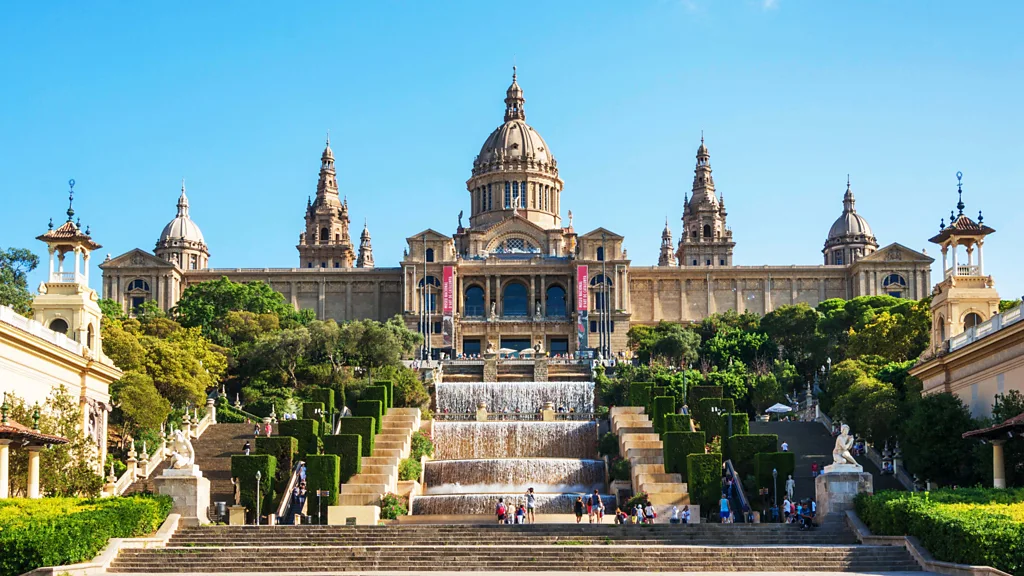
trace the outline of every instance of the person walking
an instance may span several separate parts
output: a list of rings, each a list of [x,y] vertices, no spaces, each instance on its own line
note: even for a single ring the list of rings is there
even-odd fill
[[[271,437],[272,427],[270,422],[266,422],[268,423],[265,423],[265,433],[266,437]]]
[[[720,507],[720,515],[721,523],[728,523],[729,516],[730,512],[730,504],[728,499],[725,493],[723,493],[719,503]]]
[[[535,523],[535,516],[536,496],[534,492],[534,488],[530,487],[527,491],[526,496],[526,517],[527,523]]]
[[[249,456],[250,454],[251,449],[251,445],[249,441],[248,440],[244,443],[243,448],[243,452],[245,456]]]
[[[582,496],[578,496],[574,504],[574,510],[577,520],[577,524],[581,523],[582,518],[584,511],[584,505],[583,501]]]
[[[655,523],[656,514],[650,501],[647,501],[645,505],[644,512],[645,519],[646,523],[651,524]]]
[[[598,489],[595,489],[590,497],[589,496],[588,509],[589,523],[594,523],[595,516],[599,514],[599,510],[601,506],[601,500]]]
[[[254,425],[254,438],[258,438],[260,434],[260,427],[258,423]]]
[[[789,523],[790,519],[792,504],[788,497],[784,499],[783,506],[783,514],[784,522]]]
[[[681,518],[682,524],[688,524],[691,516],[691,513],[688,505],[685,505],[683,510],[681,514]]]
[[[680,512],[677,506],[673,506],[672,510],[672,514],[669,519],[670,524],[680,524]]]
[[[788,452],[789,448],[789,446],[788,442],[784,441],[781,446],[782,451],[784,452]]]
[[[507,509],[503,501],[503,498],[499,498],[497,502],[496,508],[497,524],[504,524],[506,519],[507,513]]]

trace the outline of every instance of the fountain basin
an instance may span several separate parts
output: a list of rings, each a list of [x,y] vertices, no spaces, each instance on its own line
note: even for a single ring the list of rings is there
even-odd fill
[[[516,493],[524,492],[531,487],[538,493],[557,493],[574,492],[591,493],[594,489],[605,490],[605,465],[603,460],[564,459],[550,458],[521,459],[436,460],[427,462],[424,471],[424,494]]]

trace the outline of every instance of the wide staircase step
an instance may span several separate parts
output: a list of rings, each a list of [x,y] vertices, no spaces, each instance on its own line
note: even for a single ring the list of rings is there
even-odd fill
[[[178,530],[165,548],[123,549],[107,571],[114,573],[327,572],[408,571],[413,561],[417,571],[507,571],[512,560],[516,571],[695,571],[835,571],[876,572],[920,570],[908,551],[902,547],[858,546],[852,533],[843,523],[804,532],[789,524],[720,524],[631,526],[554,524],[521,525],[306,526],[251,527],[210,526]]]
[[[375,436],[373,454],[369,457],[362,457],[362,471],[340,487],[339,494],[340,499],[339,504],[355,506],[376,505],[384,493],[397,491],[398,471],[400,460],[409,456],[413,432],[419,428],[420,420],[420,409],[390,408],[382,420],[383,424],[381,433]]]

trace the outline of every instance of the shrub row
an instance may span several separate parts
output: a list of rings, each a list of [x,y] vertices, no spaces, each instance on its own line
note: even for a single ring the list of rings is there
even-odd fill
[[[310,397],[313,402],[321,403],[326,411],[325,414],[329,415],[334,413],[336,408],[335,397],[335,392],[333,389],[325,388],[319,388],[311,390]]]
[[[291,476],[295,461],[294,457],[298,449],[298,441],[292,436],[280,436],[264,437],[256,437],[255,444],[255,453],[275,456],[277,462],[274,489],[279,494],[284,491]]]
[[[324,403],[320,402],[302,402],[302,418],[308,420],[315,420],[319,422],[324,419],[325,415],[324,411],[325,407]]]
[[[785,492],[784,488],[786,480],[790,474],[794,474],[795,466],[795,454],[791,452],[761,452],[754,455],[755,480],[757,485],[755,491],[747,493],[757,494],[757,489],[767,489],[769,496],[767,500],[777,499],[778,504],[782,502],[782,497]],[[777,470],[777,484],[772,471]]]
[[[727,432],[725,414],[735,412],[734,400],[730,398],[702,398],[697,404],[696,408],[692,409],[693,417],[705,433],[708,439],[725,436]]]
[[[362,437],[357,434],[341,434],[323,436],[323,449],[325,454],[334,455],[340,457],[340,483],[347,483],[351,477],[361,472],[361,462],[363,454],[362,445]]]
[[[703,432],[666,432],[662,437],[663,445],[664,464],[666,473],[680,473],[684,479],[688,477],[688,455],[693,454],[705,454],[705,436]]]
[[[664,417],[664,432],[691,432],[690,425],[691,417],[687,414],[666,414]]]
[[[690,501],[697,504],[701,507],[701,515],[705,516],[714,509],[721,495],[722,461],[721,454],[717,453],[710,454],[691,454],[687,456],[687,478]]]
[[[239,481],[239,488],[241,504],[251,511],[256,512],[256,491],[257,487],[256,472],[259,471],[261,475],[259,485],[261,501],[260,508],[261,515],[274,512],[275,496],[274,484],[277,468],[277,459],[273,456],[268,454],[248,455],[232,455],[231,460],[231,476]]]
[[[742,478],[755,473],[755,455],[759,453],[773,453],[778,451],[778,439],[776,434],[736,434],[728,438],[725,446],[726,457],[732,461],[734,467]]]
[[[632,382],[629,386],[628,398],[630,406],[639,406],[648,407],[650,400],[650,388],[653,384],[650,382]]]
[[[379,400],[382,404],[382,414],[386,412],[389,405],[390,396],[389,396],[387,387],[382,385],[376,385],[365,388],[361,396],[361,400]]]
[[[387,390],[387,396],[386,394],[387,402],[384,409],[394,407],[394,384],[392,380],[379,380],[374,382],[374,386],[384,386]]]
[[[653,426],[655,430],[660,433],[665,432],[664,423],[664,419],[666,415],[672,415],[675,411],[675,398],[668,396],[658,396],[653,398],[652,403]]]
[[[358,417],[369,417],[374,419],[375,425],[375,432],[379,434],[382,430],[383,401],[379,400],[361,400],[356,403],[354,415]]]
[[[60,498],[0,500],[0,576],[13,576],[46,566],[55,566],[78,563],[92,559],[106,546],[110,538],[126,538],[143,536],[155,532],[168,515],[172,507],[171,498],[166,496],[133,496],[101,499]]]
[[[354,416],[340,419],[340,434],[355,434],[361,437],[362,456],[371,457],[374,446],[376,425],[375,420],[371,417],[362,417]]]
[[[282,421],[278,423],[278,433],[282,436],[290,436],[296,439],[298,443],[296,453],[302,457],[310,455],[317,455],[319,452],[320,442],[319,438],[320,432],[320,421],[313,419],[300,419],[298,420],[292,420]]]
[[[724,389],[720,386],[693,386],[688,390],[687,400],[687,404],[690,408],[691,412],[698,406],[701,399],[708,398],[722,398],[724,395]]]
[[[336,505],[339,496],[340,476],[340,458],[333,454],[307,456],[306,461],[307,503],[307,513],[315,518],[318,524],[320,510],[326,515],[328,506]],[[328,496],[317,497],[317,490],[327,491]]]

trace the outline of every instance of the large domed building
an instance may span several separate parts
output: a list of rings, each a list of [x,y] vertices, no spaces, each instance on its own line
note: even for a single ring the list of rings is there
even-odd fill
[[[724,194],[715,187],[708,146],[701,135],[691,189],[682,192],[681,232],[676,246],[667,220],[658,245],[642,248],[658,256],[658,266],[634,266],[626,254],[623,237],[602,226],[578,234],[571,211],[562,211],[563,185],[554,153],[538,130],[526,122],[525,96],[515,69],[505,94],[502,121],[484,140],[470,167],[466,188],[470,196],[453,232],[428,228],[407,237],[404,253],[394,266],[375,266],[368,227],[364,225],[357,250],[349,233],[349,202],[339,190],[334,155],[329,141],[320,156],[315,198],[308,198],[298,243],[299,265],[293,268],[209,268],[206,242],[189,214],[189,202],[182,188],[177,215],[160,234],[154,254],[137,249],[102,263],[105,297],[119,301],[128,311],[150,299],[166,310],[173,306],[186,286],[226,276],[236,281],[265,281],[296,307],[313,309],[319,318],[384,320],[397,315],[426,336],[427,352],[474,355],[490,349],[521,349],[538,345],[550,353],[573,353],[584,349],[611,355],[626,353],[629,326],[663,321],[693,322],[726,310],[763,314],[783,305],[885,293],[911,298],[928,296],[931,257],[896,243],[880,248],[867,220],[855,210],[853,194],[848,184],[842,213],[826,234],[822,265],[735,266],[732,260],[736,242],[727,222]]]

